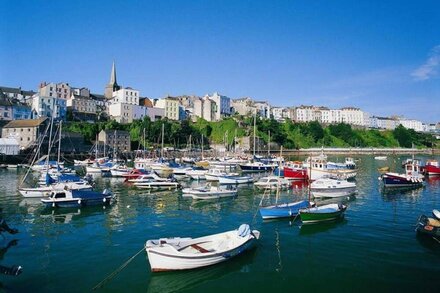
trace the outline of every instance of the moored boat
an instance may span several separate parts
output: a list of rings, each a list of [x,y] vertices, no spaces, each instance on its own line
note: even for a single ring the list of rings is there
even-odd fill
[[[188,196],[193,198],[194,199],[216,199],[224,197],[233,197],[237,195],[237,189],[235,188],[223,188],[215,186],[210,186],[209,184],[201,187],[191,188],[186,188],[182,190],[183,196]]]
[[[219,176],[219,184],[246,184],[254,182],[254,181],[253,177],[249,176],[241,176],[231,175],[228,175],[224,176]]]
[[[348,182],[347,180],[343,180],[328,178],[323,178],[315,181],[311,183],[310,190],[312,194],[315,198],[327,197],[330,198],[347,196],[351,195],[356,192],[356,184],[353,182]]]
[[[418,220],[416,226],[416,230],[417,234],[423,235],[427,236],[432,237],[438,240],[440,239],[440,212],[437,210],[433,210],[432,214],[434,214],[432,218],[425,215],[421,215]]]
[[[259,239],[260,232],[256,230],[251,230],[248,224],[242,224],[238,229],[226,232],[197,238],[182,238],[178,237],[168,238],[162,238],[154,240],[148,240],[145,245],[151,269],[154,272],[193,269],[213,265],[227,260],[242,253],[252,247],[255,241]]]
[[[284,167],[283,172],[284,177],[289,179],[292,180],[307,180],[308,178],[307,172],[307,168],[304,167],[302,162],[296,161],[292,162],[288,162]],[[276,172],[275,175],[277,175]]]
[[[253,185],[260,189],[269,189],[273,190],[278,188],[282,189],[286,189],[290,187],[290,182],[286,179],[276,176],[270,176],[266,177],[261,178],[256,182]]]
[[[347,207],[341,204],[328,204],[323,206],[311,207],[299,210],[299,215],[301,220],[303,224],[315,223],[329,221],[333,221],[342,218]]]
[[[42,203],[43,203],[48,207],[78,207],[100,205],[110,205],[114,198],[111,192],[105,189],[102,193],[93,191],[71,190],[62,190],[60,191],[53,191],[48,198],[41,199]]]
[[[260,207],[259,210],[260,214],[263,219],[271,219],[282,218],[293,217],[297,216],[300,209],[310,207],[310,202],[306,200],[302,200],[295,202],[278,204],[274,205]]]
[[[405,164],[405,172],[404,174],[389,172],[382,174],[379,178],[383,183],[384,187],[418,187],[423,185],[424,179],[423,175],[420,172],[420,165],[418,160],[413,160],[412,163]]]
[[[423,171],[425,175],[432,176],[440,175],[440,166],[438,161],[436,160],[428,160],[423,168]]]

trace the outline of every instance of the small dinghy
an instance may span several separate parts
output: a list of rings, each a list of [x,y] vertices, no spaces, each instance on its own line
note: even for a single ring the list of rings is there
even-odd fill
[[[375,160],[379,160],[383,161],[387,160],[387,156],[375,156],[374,158]]]
[[[243,223],[238,229],[221,233],[198,238],[162,238],[154,240],[148,240],[145,246],[152,272],[193,269],[213,265],[227,260],[251,248],[260,235],[260,231],[250,229],[249,225]]]
[[[347,206],[340,204],[328,204],[321,206],[308,208],[299,210],[300,219],[304,224],[313,223],[336,220],[342,218],[347,207]]]
[[[237,189],[232,187],[224,188],[219,187],[215,186],[210,186],[208,183],[208,185],[200,187],[192,188],[186,188],[182,190],[183,194],[183,196],[188,196],[193,198],[194,199],[206,199],[204,200],[212,199],[216,199],[224,197],[233,197],[237,195]]]
[[[421,215],[418,220],[416,226],[416,231],[418,234],[427,236],[432,237],[438,240],[440,239],[440,212],[437,210],[432,210],[433,218],[428,217],[424,215]]]
[[[324,179],[319,179],[311,183],[310,189],[312,194],[315,198],[331,198],[347,196],[351,195],[356,192],[356,184],[352,182],[348,182],[347,180],[343,180],[328,178],[322,178]]]
[[[48,198],[41,199],[42,203],[46,204],[47,207],[78,207],[100,205],[110,205],[114,198],[111,192],[105,189],[102,193],[93,191],[73,190],[63,190],[61,191],[53,191]]]

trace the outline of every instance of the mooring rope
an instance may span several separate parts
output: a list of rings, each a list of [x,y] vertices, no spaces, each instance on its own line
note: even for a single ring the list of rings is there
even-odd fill
[[[143,252],[145,248],[143,246],[141,250],[140,250],[134,255],[125,262],[118,268],[110,274],[94,287],[93,288],[92,290],[95,290],[100,288],[106,283],[114,277],[121,271],[137,256],[142,252]]]

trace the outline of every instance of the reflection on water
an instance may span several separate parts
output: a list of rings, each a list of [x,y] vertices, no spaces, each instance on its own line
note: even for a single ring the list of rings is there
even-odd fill
[[[358,192],[354,197],[319,200],[318,205],[335,202],[349,205],[342,221],[300,226],[300,222],[278,221],[263,222],[258,212],[258,206],[264,193],[248,185],[239,185],[237,197],[210,201],[199,201],[181,197],[181,191],[156,191],[140,190],[117,179],[96,176],[98,191],[109,187],[117,197],[117,202],[109,208],[59,209],[45,209],[38,199],[24,199],[16,193],[19,180],[24,171],[0,171],[0,205],[3,209],[3,216],[11,227],[19,229],[20,233],[13,236],[21,243],[4,254],[3,264],[23,264],[24,272],[17,278],[1,279],[8,291],[84,292],[89,290],[143,246],[146,240],[164,237],[188,236],[197,237],[238,228],[241,223],[251,223],[252,227],[261,231],[261,237],[255,249],[220,265],[194,271],[152,274],[145,258],[138,257],[101,291],[128,292],[146,291],[153,292],[257,291],[340,291],[342,282],[349,280],[349,288],[353,291],[416,291],[420,289],[436,291],[440,283],[435,277],[427,285],[423,276],[440,274],[440,245],[415,236],[414,225],[419,215],[428,213],[435,208],[440,209],[440,177],[428,177],[424,188],[383,192],[379,187],[377,168],[385,164],[395,171],[401,172],[400,162],[407,158],[390,156],[386,162],[376,161],[370,156],[358,156],[359,171],[356,180]],[[280,191],[278,202],[291,202],[309,198],[306,182],[294,181],[292,189]],[[264,205],[276,203],[276,194],[266,194]],[[183,184],[194,186],[204,182],[189,181]],[[3,247],[12,240],[8,234]]]
[[[156,292],[160,293],[179,292],[193,288],[207,282],[214,282],[221,279],[230,274],[251,274],[249,266],[250,266],[254,260],[256,253],[256,248],[253,248],[245,253],[233,258],[233,261],[224,262],[217,265],[207,267],[188,271],[166,272],[152,274],[148,284],[147,292],[155,293]]]

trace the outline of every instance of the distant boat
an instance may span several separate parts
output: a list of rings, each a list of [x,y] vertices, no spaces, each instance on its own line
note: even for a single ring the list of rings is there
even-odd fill
[[[246,184],[254,182],[254,181],[253,177],[249,176],[241,176],[231,175],[228,175],[224,176],[219,176],[219,184]]]
[[[260,215],[264,219],[269,219],[284,218],[293,217],[297,216],[300,209],[310,207],[310,202],[306,200],[302,200],[295,202],[278,204],[267,206],[263,206],[259,208]]]
[[[377,160],[387,160],[387,156],[375,156],[374,159]]]
[[[285,165],[283,169],[283,173],[284,177],[293,180],[307,180],[308,178],[307,172],[307,168],[304,167],[302,162],[296,161],[292,162],[289,162]],[[276,171],[274,174],[277,175]]]
[[[239,164],[240,169],[244,172],[268,172],[273,170],[276,166],[277,165],[271,164],[267,164],[260,162],[250,162],[252,163]]]
[[[299,214],[301,221],[305,224],[324,222],[329,221],[333,221],[342,218],[347,207],[341,204],[328,204],[326,205],[301,209],[299,210]]]
[[[431,176],[434,175],[440,175],[440,166],[438,161],[436,160],[428,160],[425,165],[423,169],[425,175]]]
[[[382,173],[383,172],[389,172],[390,171],[390,167],[386,166],[383,167],[379,168],[378,167],[378,171]]]
[[[352,182],[348,182],[347,180],[343,180],[327,178],[323,178],[315,181],[311,183],[310,190],[312,194],[315,198],[322,198],[320,197],[331,198],[348,196],[356,192],[356,184]]]
[[[248,224],[243,224],[236,230],[230,231],[197,238],[181,238],[177,237],[169,238],[163,238],[147,241],[145,247],[152,272],[178,270],[193,269],[218,264],[238,255],[251,248],[260,236],[260,232],[256,230],[251,230]]]
[[[286,189],[290,187],[290,182],[286,179],[276,176],[267,176],[269,177],[264,177],[260,178],[257,182],[254,183],[254,186],[260,189],[266,189],[274,190],[278,188],[282,189]]]
[[[194,199],[205,200],[212,199],[216,199],[226,197],[233,197],[237,195],[237,189],[235,188],[223,188],[215,186],[210,186],[208,183],[208,185],[200,187],[192,188],[186,188],[182,190],[183,196],[189,196],[193,198]]]

